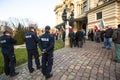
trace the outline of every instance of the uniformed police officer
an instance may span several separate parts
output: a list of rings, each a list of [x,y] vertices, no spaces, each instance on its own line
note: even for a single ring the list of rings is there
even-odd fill
[[[4,59],[4,71],[7,76],[10,75],[11,77],[20,74],[17,72],[15,72],[16,58],[15,59],[14,49],[14,45],[16,42],[16,40],[12,38],[12,32],[11,31],[7,31],[7,30],[3,33],[5,34],[1,37],[0,42],[1,46],[2,44],[2,52]]]
[[[45,28],[45,32],[41,37],[40,35],[39,42],[39,46],[42,52],[42,72],[46,79],[50,78],[51,76],[52,78],[52,72],[51,74],[53,62],[53,58],[54,44],[54,37],[51,33],[50,35],[50,26],[46,26]]]
[[[29,26],[29,30],[25,35],[25,41],[28,54],[28,68],[30,73],[32,73],[34,70],[32,62],[32,57],[34,56],[37,69],[40,69],[40,64],[39,55],[37,47],[38,39],[37,35],[35,31],[35,27],[32,25]]]

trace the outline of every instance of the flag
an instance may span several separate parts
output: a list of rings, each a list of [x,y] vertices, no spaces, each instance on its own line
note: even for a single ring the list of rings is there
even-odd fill
[[[70,26],[69,25],[69,30],[73,30],[74,29]]]
[[[101,29],[105,28],[105,23],[103,19],[100,20],[100,26],[99,24],[100,28]]]
[[[65,29],[62,25],[62,31],[65,31]]]
[[[99,30],[99,26],[96,24],[95,23],[94,28],[95,30]]]

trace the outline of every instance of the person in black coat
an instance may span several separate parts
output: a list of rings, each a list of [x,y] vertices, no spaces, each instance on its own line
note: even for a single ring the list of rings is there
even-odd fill
[[[25,35],[25,42],[28,54],[28,68],[30,73],[32,73],[34,70],[32,62],[32,57],[34,56],[37,69],[40,69],[40,63],[38,50],[37,46],[38,42],[38,38],[36,33],[35,30],[34,26],[32,25],[30,25],[29,30]]]
[[[77,46],[81,48],[82,48],[83,44],[83,35],[82,30],[78,30],[76,33]]]
[[[15,72],[16,58],[15,59],[14,49],[14,45],[16,42],[16,40],[12,38],[12,32],[11,31],[7,31],[7,29],[4,33],[4,35],[2,36],[0,40],[0,44],[2,45],[2,52],[4,59],[4,71],[7,76],[10,75],[11,77],[14,76],[18,75],[20,73],[16,72]]]
[[[72,48],[74,44],[75,33],[74,33],[72,29],[69,29],[69,35],[68,33],[70,45],[71,49]]]
[[[50,33],[50,26],[46,26],[45,29],[45,33],[41,36],[39,38],[39,46],[42,52],[42,72],[46,79],[50,78],[51,76],[52,78],[52,73],[50,72],[52,72],[53,58],[54,44],[54,40],[55,40],[53,35],[51,34]]]

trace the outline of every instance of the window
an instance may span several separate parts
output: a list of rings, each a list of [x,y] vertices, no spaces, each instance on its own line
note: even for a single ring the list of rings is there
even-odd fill
[[[102,12],[97,12],[99,13],[96,13],[97,16],[97,20],[102,18]]]
[[[87,0],[85,0],[83,4],[83,12],[86,12],[87,10]]]
[[[107,2],[111,0],[106,0],[106,2]]]
[[[98,2],[102,1],[103,0],[99,0]]]

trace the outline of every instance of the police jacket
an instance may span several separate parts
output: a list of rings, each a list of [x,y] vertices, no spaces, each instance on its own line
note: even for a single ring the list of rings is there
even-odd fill
[[[2,36],[0,40],[0,44],[2,45],[2,53],[7,53],[14,52],[14,45],[16,42],[17,41],[10,36],[5,35],[3,36]]]
[[[27,50],[33,49],[37,49],[38,38],[36,32],[30,31],[26,33],[25,36],[25,41]]]
[[[39,46],[42,52],[44,48],[45,49],[46,49],[47,52],[50,52],[54,50],[54,36],[49,33],[50,32],[45,32],[41,37],[40,35],[39,42]]]

